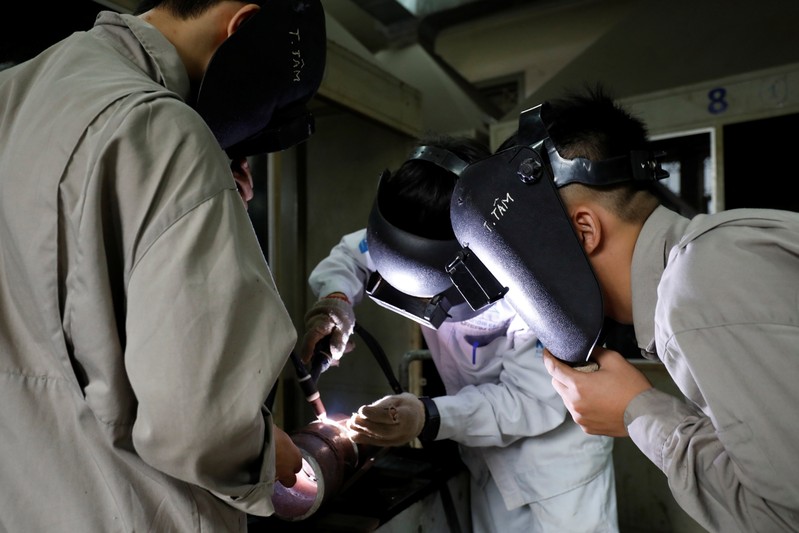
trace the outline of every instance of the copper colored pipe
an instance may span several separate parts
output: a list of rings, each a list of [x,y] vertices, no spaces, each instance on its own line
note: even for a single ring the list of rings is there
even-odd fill
[[[317,420],[291,434],[291,438],[303,455],[303,468],[297,475],[297,483],[289,488],[277,482],[272,498],[276,516],[282,519],[294,521],[303,520],[316,512],[321,505],[331,497],[338,493],[345,481],[357,470],[359,461],[359,448],[346,435],[346,429],[341,425],[331,420],[325,422]]]

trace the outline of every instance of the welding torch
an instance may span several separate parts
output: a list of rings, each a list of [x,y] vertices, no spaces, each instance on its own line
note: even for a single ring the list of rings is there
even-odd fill
[[[317,387],[316,382],[299,357],[293,351],[290,356],[292,363],[293,363],[300,387],[318,419],[323,420],[326,416],[326,410],[321,400],[320,394]]]

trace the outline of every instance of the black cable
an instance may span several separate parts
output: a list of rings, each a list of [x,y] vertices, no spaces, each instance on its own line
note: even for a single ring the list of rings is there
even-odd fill
[[[370,349],[387,378],[391,387],[397,395],[405,392],[402,386],[394,374],[389,361],[383,349],[373,336],[358,323],[356,322],[354,326],[354,330],[364,341]],[[446,480],[441,482],[439,491],[447,522],[452,533],[460,533],[462,530],[460,526],[452,495]],[[423,448],[426,443],[422,443]]]
[[[328,368],[331,358],[329,351],[329,339],[325,338],[317,344],[312,361],[310,375],[293,351],[290,358],[299,378],[306,376],[308,383],[315,385],[321,373]],[[372,353],[387,379],[392,390],[397,394],[405,392],[395,375],[385,352],[375,338],[362,326],[356,322],[353,329],[365,343]],[[453,533],[460,533],[461,529],[450,490],[445,480],[439,488],[442,503],[447,521]],[[348,488],[370,466],[374,463],[374,459],[386,453],[390,448],[386,447],[381,449],[373,458],[359,469],[343,487]],[[265,405],[271,410],[277,388],[277,381],[271,391]]]
[[[389,384],[394,392],[398,394],[405,392],[392,370],[391,365],[383,349],[373,336],[356,321],[354,325],[354,332],[358,334],[363,340],[372,352],[377,362],[388,380]]]

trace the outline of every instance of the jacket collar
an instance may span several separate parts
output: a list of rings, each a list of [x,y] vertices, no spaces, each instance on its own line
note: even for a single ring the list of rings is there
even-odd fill
[[[177,94],[186,102],[190,94],[190,81],[184,65],[176,49],[158,29],[136,16],[108,11],[101,11],[98,16],[92,31],[104,37],[112,46],[129,59],[149,77],[169,90]]]
[[[655,345],[655,313],[658,297],[658,287],[667,263],[670,250],[678,243],[690,220],[660,205],[645,222],[636,242],[632,260],[631,275],[633,310],[633,321],[636,339],[644,357],[655,360],[658,358]]]

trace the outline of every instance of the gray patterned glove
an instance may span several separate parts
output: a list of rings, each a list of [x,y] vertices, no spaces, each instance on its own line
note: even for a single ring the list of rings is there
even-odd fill
[[[352,306],[343,294],[333,293],[337,296],[329,296],[319,299],[305,315],[305,330],[299,355],[304,364],[308,365],[312,358],[315,347],[319,341],[329,336],[330,352],[335,365],[343,354],[352,351],[355,345],[351,338],[355,322],[355,316]]]

